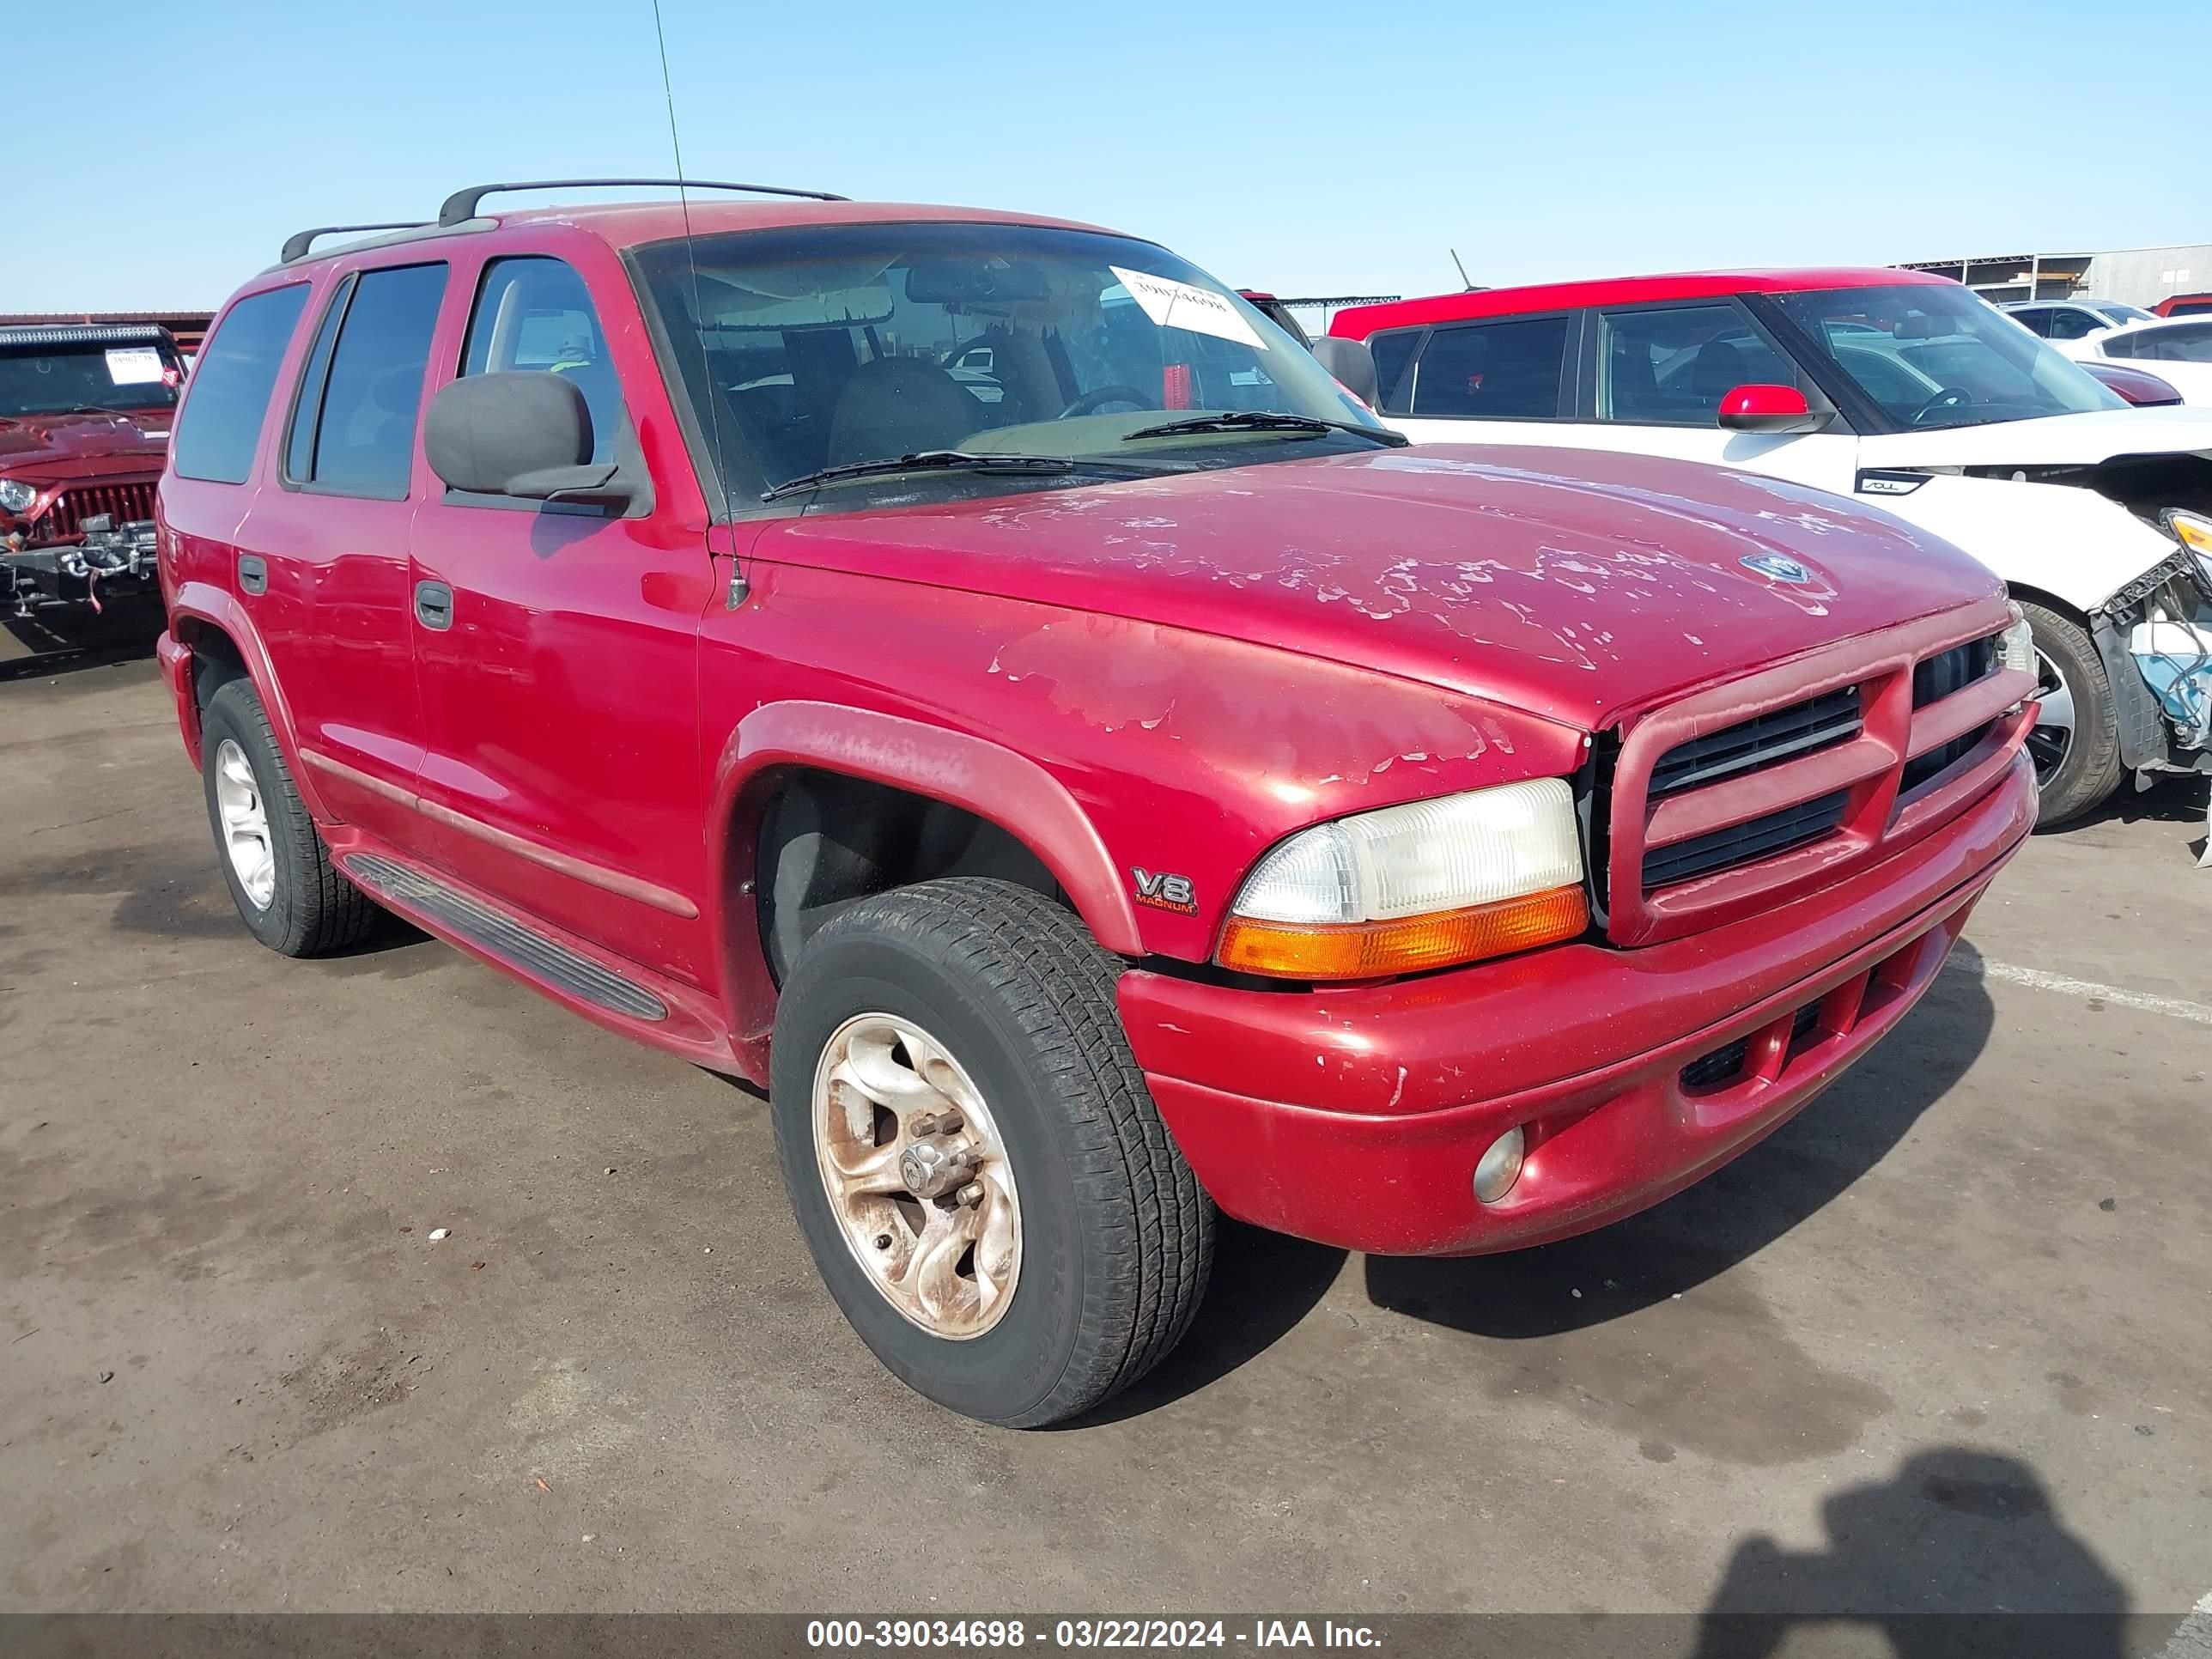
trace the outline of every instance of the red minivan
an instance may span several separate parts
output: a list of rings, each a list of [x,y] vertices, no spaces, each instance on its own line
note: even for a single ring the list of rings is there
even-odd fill
[[[786,193],[738,203],[691,201],[489,213],[472,188],[427,223],[317,253],[297,243],[224,307],[190,387],[160,498],[163,662],[240,915],[264,945],[301,957],[357,947],[386,908],[610,1028],[770,1091],[757,1156],[775,1160],[829,1289],[883,1362],[930,1398],[993,1422],[1037,1425],[1087,1410],[1163,1357],[1199,1305],[1217,1213],[1370,1252],[1474,1254],[1559,1238],[1659,1201],[1800,1110],[1913,1006],[2034,816],[2021,617],[1987,570],[1902,522],[1784,482],[1646,457],[1404,444],[1235,293],[1154,243],[1054,219]]]

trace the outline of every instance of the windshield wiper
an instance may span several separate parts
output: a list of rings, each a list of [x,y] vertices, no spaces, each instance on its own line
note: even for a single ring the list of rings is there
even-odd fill
[[[1371,439],[1389,447],[1403,447],[1411,441],[1403,434],[1383,428],[1279,411],[1240,410],[1204,414],[1139,428],[1125,434],[1122,441],[1161,436],[1239,430],[1294,432],[1318,436],[1334,430]]]
[[[1118,476],[1153,476],[1161,470],[1157,466],[1108,460],[1014,453],[938,449],[831,466],[786,480],[760,493],[763,501],[771,501],[844,479],[929,469],[948,469],[1031,474],[1057,473],[1084,470],[1109,471]]]

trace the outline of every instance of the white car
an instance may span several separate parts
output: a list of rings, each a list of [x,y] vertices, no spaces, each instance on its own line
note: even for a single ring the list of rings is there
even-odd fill
[[[2188,405],[2212,407],[2212,316],[2168,320],[2154,319],[2142,325],[2106,331],[2082,342],[2088,349],[2080,360],[2086,363],[2107,362],[2152,374],[2175,387]]]
[[[1637,452],[1728,465],[1870,502],[1972,553],[2004,578],[2033,626],[2044,691],[2033,739],[2046,824],[2092,811],[2130,774],[2212,770],[2212,410],[2130,407],[2087,373],[1950,279],[1890,269],[1674,275],[1452,294],[1340,311],[1316,351],[1335,374],[1416,441],[1560,446]],[[1778,501],[1777,514],[1817,514],[1820,498],[1795,493]]]
[[[1999,308],[2036,336],[2048,340],[2061,354],[2080,360],[2091,342],[2107,331],[2158,319],[2145,308],[2116,301],[2075,300],[2007,302]]]

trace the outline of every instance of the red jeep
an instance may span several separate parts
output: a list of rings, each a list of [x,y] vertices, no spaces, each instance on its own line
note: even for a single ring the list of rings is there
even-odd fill
[[[263,943],[299,957],[353,947],[386,907],[607,1027],[768,1089],[783,1178],[829,1288],[884,1363],[929,1397],[993,1422],[1037,1425],[1082,1412],[1148,1370],[1181,1336],[1206,1281],[1214,1212],[1370,1252],[1475,1254],[1563,1237],[1658,1201],[1734,1156],[1803,1107],[1913,1005],[2034,815],[2022,625],[1989,572],[1898,521],[1781,481],[1645,457],[1403,446],[1248,303],[1159,246],[1056,220],[809,197],[716,204],[698,186],[676,202],[489,214],[465,190],[428,226],[281,263],[224,309],[193,379],[161,496],[165,665],[238,910]]]
[[[0,617],[30,615],[39,610],[155,592],[153,501],[184,370],[171,335],[155,325],[0,326]]]

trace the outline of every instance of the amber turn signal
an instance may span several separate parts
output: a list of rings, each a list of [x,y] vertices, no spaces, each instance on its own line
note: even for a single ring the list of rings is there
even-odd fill
[[[1588,928],[1589,915],[1583,890],[1575,885],[1476,906],[1388,921],[1348,923],[1290,923],[1231,917],[1216,957],[1221,966],[1240,972],[1310,981],[1353,980],[1389,976],[1462,963],[1572,939]]]

